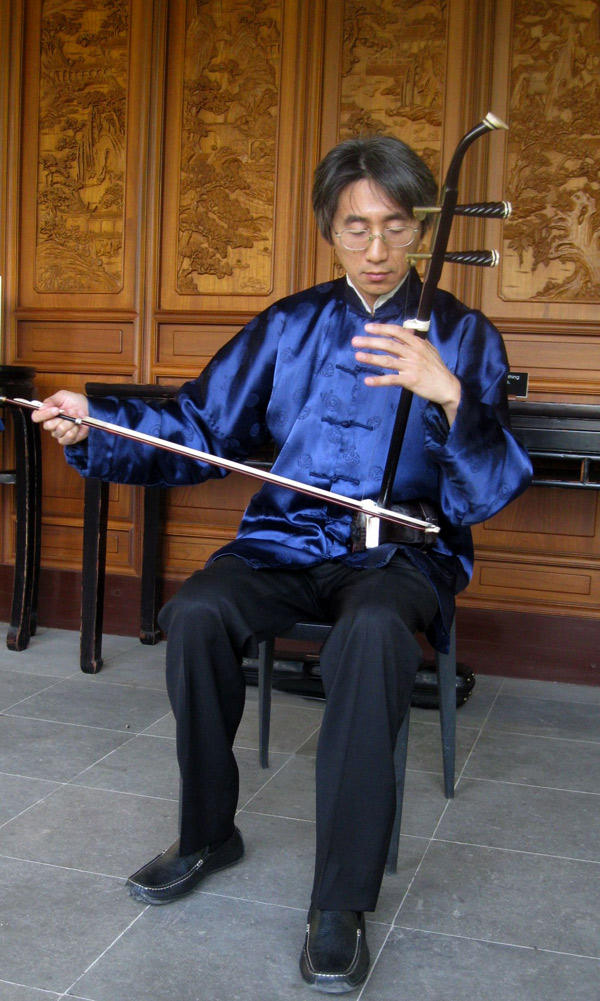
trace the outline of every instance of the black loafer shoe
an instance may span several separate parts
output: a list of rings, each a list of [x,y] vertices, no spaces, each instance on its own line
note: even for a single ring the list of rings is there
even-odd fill
[[[354,990],[365,980],[369,966],[369,954],[366,937],[364,916],[362,912],[325,910],[311,908],[309,912],[305,942],[300,961],[300,968],[303,979],[318,990],[329,993],[344,993]]]
[[[236,863],[244,855],[244,846],[240,831],[236,827],[232,836],[212,852],[207,848],[200,852],[185,856],[179,856],[179,840],[127,879],[126,885],[131,896],[135,899],[146,904],[164,904],[173,901],[190,892],[208,875]]]

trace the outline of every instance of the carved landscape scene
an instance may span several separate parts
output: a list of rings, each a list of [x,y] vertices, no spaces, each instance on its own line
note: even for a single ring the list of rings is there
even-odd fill
[[[251,0],[235,0],[224,5],[213,0],[192,0],[188,5],[184,72],[180,174],[177,291],[182,294],[268,294],[272,285],[272,255],[279,96],[280,34],[280,4]]]
[[[536,5],[529,0],[517,0],[514,10],[510,129],[508,136],[507,195],[514,205],[514,216],[505,224],[501,292],[504,299],[523,300],[597,302],[600,295],[600,128],[600,4],[591,0],[550,0]]]
[[[105,293],[119,291],[123,280],[123,232],[126,141],[126,99],[128,79],[128,3],[124,0],[45,0],[42,8],[38,144],[38,181],[35,262],[35,284],[37,292],[86,292]]]

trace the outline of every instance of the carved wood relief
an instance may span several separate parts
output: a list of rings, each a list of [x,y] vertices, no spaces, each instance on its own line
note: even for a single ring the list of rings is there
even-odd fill
[[[182,294],[269,294],[273,284],[273,228],[279,99],[280,47],[280,5],[259,0],[239,0],[231,5],[209,0],[188,0],[185,44],[180,167],[177,291]]]
[[[447,0],[429,0],[417,3],[412,0],[345,0],[343,69],[341,97],[340,138],[367,132],[393,133],[415,148],[428,164],[436,177],[439,173],[440,140],[444,105],[444,83],[447,40]]]
[[[127,0],[45,0],[42,7],[38,144],[37,218],[35,252],[35,287],[38,292],[86,292],[109,293],[121,290],[123,280],[124,181],[127,127],[126,102],[129,65],[129,6]]]
[[[597,120],[600,103],[600,4],[591,0],[548,0],[543,4],[532,4],[530,0],[516,0],[513,17],[513,45],[510,82],[510,130],[507,141],[507,196],[517,207],[514,217],[505,224],[501,296],[509,300],[597,302],[600,298],[600,128]]]

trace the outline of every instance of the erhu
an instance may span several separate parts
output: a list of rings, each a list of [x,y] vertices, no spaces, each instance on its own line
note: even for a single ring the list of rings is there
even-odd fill
[[[429,214],[435,214],[433,239],[430,253],[407,254],[407,261],[412,264],[420,260],[428,260],[427,269],[415,318],[404,321],[404,326],[413,329],[416,335],[425,338],[429,329],[434,297],[445,262],[484,267],[495,267],[499,261],[499,253],[494,250],[448,252],[447,248],[453,219],[457,215],[480,218],[507,218],[511,212],[510,202],[487,202],[457,205],[459,173],[466,151],[477,138],[495,130],[509,128],[506,124],[490,112],[482,121],[474,127],[461,139],[452,157],[441,193],[439,206],[414,207],[413,215],[421,221]],[[386,510],[390,504],[392,490],[413,397],[412,391],[402,388],[377,503]],[[380,523],[376,516],[357,514],[354,520],[353,536],[361,541],[354,548],[371,548],[379,545]]]

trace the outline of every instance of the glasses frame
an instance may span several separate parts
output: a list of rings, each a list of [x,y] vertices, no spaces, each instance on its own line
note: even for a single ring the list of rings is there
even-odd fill
[[[368,237],[365,245],[359,248],[355,247],[347,247],[342,238],[344,234],[353,231],[347,228],[339,232],[333,231],[335,236],[339,239],[341,244],[344,249],[350,252],[363,252],[368,249],[374,239],[380,238],[386,246],[391,250],[403,249],[413,243],[414,235],[420,231],[420,225],[413,227],[397,227],[403,229],[410,230],[413,234],[406,244],[395,246],[391,246],[385,235],[385,231],[381,233],[370,233]]]

